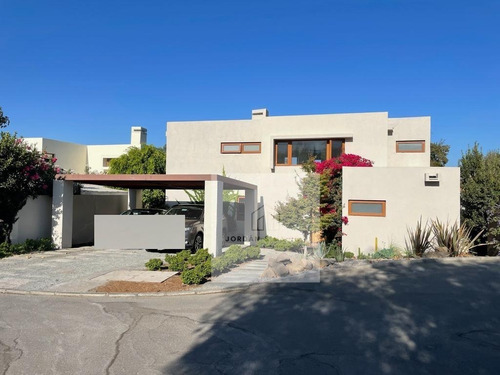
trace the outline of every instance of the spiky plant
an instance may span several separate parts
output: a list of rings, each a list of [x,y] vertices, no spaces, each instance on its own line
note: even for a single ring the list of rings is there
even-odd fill
[[[416,225],[415,229],[407,228],[408,237],[409,238],[405,239],[406,250],[418,256],[422,256],[426,250],[432,247],[432,228],[426,223],[423,227],[422,222],[422,218],[420,218]]]

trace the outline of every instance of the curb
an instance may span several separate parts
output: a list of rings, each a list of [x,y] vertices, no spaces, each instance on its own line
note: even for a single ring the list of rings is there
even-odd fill
[[[0,289],[0,294],[17,295],[51,296],[66,297],[104,297],[119,298],[142,297],[157,297],[180,296],[205,295],[230,293],[235,292],[241,292],[247,290],[251,284],[243,286],[232,287],[216,290],[208,290],[176,292],[137,293],[108,293],[86,292],[75,292],[29,291],[10,289]]]

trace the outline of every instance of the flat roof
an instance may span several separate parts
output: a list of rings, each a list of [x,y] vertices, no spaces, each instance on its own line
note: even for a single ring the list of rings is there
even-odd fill
[[[224,183],[224,189],[245,189],[256,190],[257,186],[246,182],[215,174],[101,174],[60,174],[56,175],[56,180],[62,180],[83,183],[124,188],[135,189],[205,189],[205,181],[220,181]]]

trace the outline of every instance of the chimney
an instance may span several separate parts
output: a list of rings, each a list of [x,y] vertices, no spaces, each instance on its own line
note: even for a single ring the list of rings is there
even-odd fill
[[[135,146],[139,146],[147,143],[147,129],[139,126],[133,126],[131,129],[131,145]]]
[[[269,115],[269,113],[267,109],[265,108],[261,109],[256,109],[252,110],[252,119],[258,119],[262,118],[270,116]]]

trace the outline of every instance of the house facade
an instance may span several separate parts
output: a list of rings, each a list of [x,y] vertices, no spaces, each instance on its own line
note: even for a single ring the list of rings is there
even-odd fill
[[[413,228],[418,220],[438,219],[451,222],[459,220],[459,168],[442,168],[430,167],[430,117],[390,118],[387,112],[288,116],[269,116],[267,109],[252,110],[251,119],[243,120],[167,122],[167,173],[207,173],[222,174],[223,169],[227,176],[253,184],[258,186],[258,200],[257,225],[260,237],[268,235],[280,238],[300,238],[302,233],[286,228],[274,218],[276,203],[298,194],[297,180],[304,175],[300,165],[314,154],[316,160],[325,160],[343,153],[359,155],[373,162],[373,168],[343,168],[343,215],[348,217],[349,223],[342,229],[346,235],[343,239],[344,249],[350,251],[373,252],[376,247],[380,248],[392,245],[403,247],[408,226]],[[167,191],[168,201],[180,201],[188,199],[183,191]]]
[[[111,160],[125,154],[130,147],[139,147],[143,144],[147,144],[147,129],[139,126],[131,127],[130,140],[130,144],[94,145],[85,145],[44,138],[25,138],[26,143],[32,145],[41,151],[45,151],[50,155],[57,158],[57,165],[65,170],[70,170],[74,173],[105,173],[109,168],[109,164]]]

